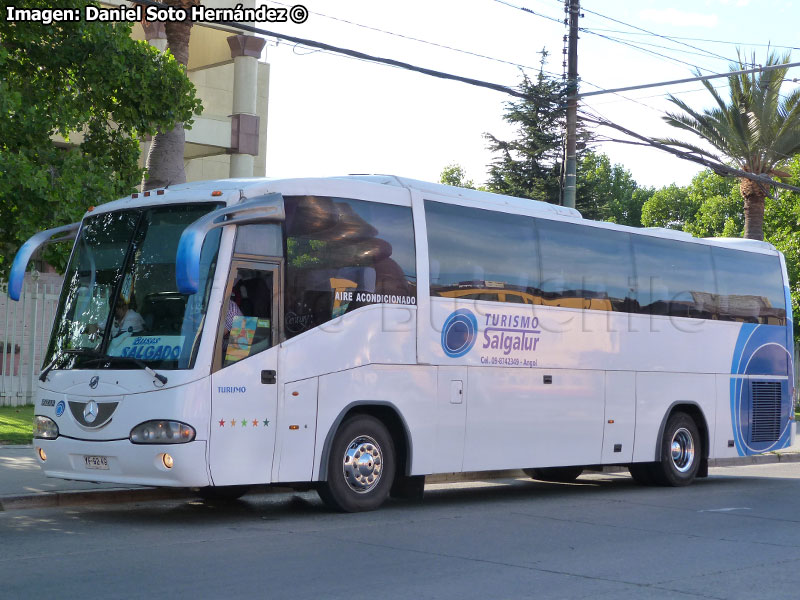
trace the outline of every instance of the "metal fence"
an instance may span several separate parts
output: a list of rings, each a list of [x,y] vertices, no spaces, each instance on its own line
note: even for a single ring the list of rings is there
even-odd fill
[[[18,406],[32,403],[38,377],[54,319],[63,277],[53,274],[41,274],[34,272],[26,276],[20,301],[14,302],[7,296],[7,283],[0,281],[0,406]]]

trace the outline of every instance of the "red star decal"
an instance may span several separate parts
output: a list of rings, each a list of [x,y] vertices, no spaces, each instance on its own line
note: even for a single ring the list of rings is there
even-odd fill
[[[225,425],[225,420],[220,420],[219,422],[219,426],[222,427],[226,426]]]
[[[253,426],[256,427],[258,426],[259,421],[256,419],[255,418],[252,422]]]

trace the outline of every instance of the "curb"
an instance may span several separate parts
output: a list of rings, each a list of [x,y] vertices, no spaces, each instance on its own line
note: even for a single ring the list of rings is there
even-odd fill
[[[714,459],[709,460],[709,467],[718,467],[739,466],[784,463],[791,463],[800,462],[800,452],[787,452],[783,453],[778,452],[742,457],[738,457]]]
[[[102,490],[51,492],[42,492],[34,494],[6,496],[0,496],[0,511],[20,509],[45,508],[110,503],[118,503],[188,498],[196,495],[189,490],[184,489],[156,488],[110,489]]]
[[[191,488],[168,488],[143,487],[95,490],[84,490],[53,492],[41,492],[33,494],[0,496],[0,512],[19,509],[48,508],[59,507],[156,501],[163,500],[200,499],[198,492]],[[268,494],[291,493],[292,489],[285,487],[265,485],[254,485],[248,494]]]
[[[83,491],[43,492],[31,494],[0,496],[0,512],[21,509],[48,508],[100,504],[108,504],[198,498],[198,494],[190,489],[182,488],[164,488],[142,487]],[[528,478],[520,468],[511,470],[439,474],[426,476],[425,483],[430,485],[462,482],[520,478]],[[709,460],[709,467],[727,467],[800,462],[800,451],[789,453],[773,453],[761,455],[715,459]],[[250,493],[262,493],[275,494],[292,492],[291,488],[265,485],[255,486]],[[627,473],[627,467],[617,466],[605,466],[594,472],[611,473]]]

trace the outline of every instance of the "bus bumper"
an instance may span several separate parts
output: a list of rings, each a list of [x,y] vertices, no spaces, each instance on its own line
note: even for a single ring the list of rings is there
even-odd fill
[[[178,487],[204,487],[210,485],[206,460],[206,442],[197,440],[184,444],[153,445],[133,444],[127,440],[92,442],[72,440],[67,438],[60,438],[53,440],[34,439],[34,447],[37,460],[47,477],[86,481],[151,486]],[[172,467],[166,468],[165,453],[171,457]],[[39,449],[43,449],[47,460],[42,460]]]

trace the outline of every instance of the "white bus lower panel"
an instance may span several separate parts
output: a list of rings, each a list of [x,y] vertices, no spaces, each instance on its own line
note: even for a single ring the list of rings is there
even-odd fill
[[[202,487],[210,485],[206,462],[206,441],[195,441],[184,444],[152,445],[136,445],[127,440],[100,442],[90,442],[59,438],[55,440],[35,440],[34,446],[37,459],[47,477],[85,481],[171,487]],[[46,454],[46,461],[42,461],[39,452],[40,447]],[[170,455],[172,467],[168,468],[169,459],[165,460],[165,455]]]

